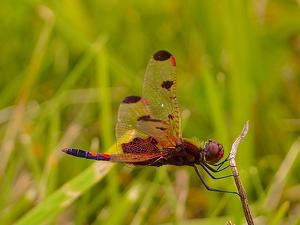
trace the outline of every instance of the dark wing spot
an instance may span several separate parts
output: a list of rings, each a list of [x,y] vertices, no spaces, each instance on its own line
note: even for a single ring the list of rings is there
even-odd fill
[[[145,115],[140,117],[136,120],[139,121],[141,120],[146,121],[150,119],[150,115]]]
[[[145,115],[140,117],[136,120],[139,121],[144,121],[159,122],[164,122],[164,121],[157,119],[153,119],[149,116],[151,115]]]
[[[154,59],[158,61],[163,61],[168,60],[171,56],[172,55],[168,52],[164,50],[159,50],[161,51],[156,52],[153,56]]]
[[[165,80],[167,81],[163,81],[163,84],[162,82],[161,87],[166,89],[169,90],[172,86],[174,83],[174,81],[170,80]]]
[[[143,139],[139,137],[137,137],[133,139],[132,142],[132,143],[136,143],[135,144],[143,142]]]
[[[155,128],[163,131],[168,129],[164,127],[163,127],[157,127]]]
[[[158,122],[165,122],[163,121],[158,119],[154,119],[148,118],[150,119],[143,120],[145,121]]]
[[[150,136],[150,137],[147,138],[147,142],[148,141],[153,144],[155,145],[159,143],[158,142],[155,138]]]
[[[140,99],[141,101],[141,97],[139,96],[128,96],[124,98],[123,103],[129,104],[138,102]]]
[[[174,118],[175,117],[171,114],[169,114],[168,117],[169,119],[173,120]]]

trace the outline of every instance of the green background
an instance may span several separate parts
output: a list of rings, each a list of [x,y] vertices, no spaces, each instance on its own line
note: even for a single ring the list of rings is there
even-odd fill
[[[126,95],[141,95],[143,78],[148,61],[153,53],[161,49],[169,50],[177,59],[177,93],[182,112],[184,137],[215,138],[224,145],[226,155],[245,122],[249,119],[250,129],[238,152],[237,163],[248,195],[250,206],[257,224],[300,224],[300,165],[299,161],[300,141],[300,25],[299,1],[286,0],[264,1],[217,0],[161,1],[139,0],[85,1],[79,0],[33,1],[1,1],[0,6],[0,184],[0,224],[134,224],[226,224],[229,220],[240,225],[244,219],[239,199],[235,195],[207,192],[192,169],[183,167],[139,168],[74,158],[63,154],[60,149],[68,146],[104,152],[113,151],[115,146],[114,129],[119,104]],[[215,181],[206,177],[207,182],[214,187],[229,190],[235,190],[233,179]],[[229,170],[221,174],[229,174]]]

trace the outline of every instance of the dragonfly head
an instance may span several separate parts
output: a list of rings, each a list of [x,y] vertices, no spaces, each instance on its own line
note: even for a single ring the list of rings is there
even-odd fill
[[[224,150],[223,146],[216,141],[211,139],[210,139],[205,143],[204,150],[204,158],[206,162],[210,164],[214,164],[218,162],[223,156],[224,154]]]

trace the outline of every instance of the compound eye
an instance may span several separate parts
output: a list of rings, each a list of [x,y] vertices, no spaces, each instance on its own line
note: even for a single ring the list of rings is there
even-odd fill
[[[224,150],[222,145],[213,140],[209,140],[205,146],[205,159],[209,164],[213,164],[217,162],[222,158],[224,154]]]

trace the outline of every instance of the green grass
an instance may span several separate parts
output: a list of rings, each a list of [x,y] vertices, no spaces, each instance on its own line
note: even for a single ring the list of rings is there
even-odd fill
[[[90,224],[225,224],[230,220],[236,224],[242,224],[244,219],[240,201],[234,196],[208,192],[199,181],[191,168],[164,167],[160,168],[136,168],[120,165],[112,167],[109,163],[94,162],[69,157],[60,151],[64,147],[75,147],[103,152],[114,151],[115,147],[114,131],[119,103],[126,95],[141,95],[143,76],[150,56],[159,49],[166,49],[175,55],[177,62],[177,93],[183,116],[183,137],[215,138],[223,144],[227,153],[246,120],[250,120],[250,131],[240,147],[237,158],[242,180],[248,193],[250,206],[256,219],[267,224],[300,224],[299,210],[300,202],[299,174],[300,94],[300,21],[299,4],[296,0],[284,1],[215,1],[95,1],[65,0],[61,1],[22,1],[5,1],[0,3],[0,13],[2,20],[0,24],[0,149],[0,224]],[[232,179],[214,181],[206,177],[207,182],[214,187],[231,190],[236,189]]]

